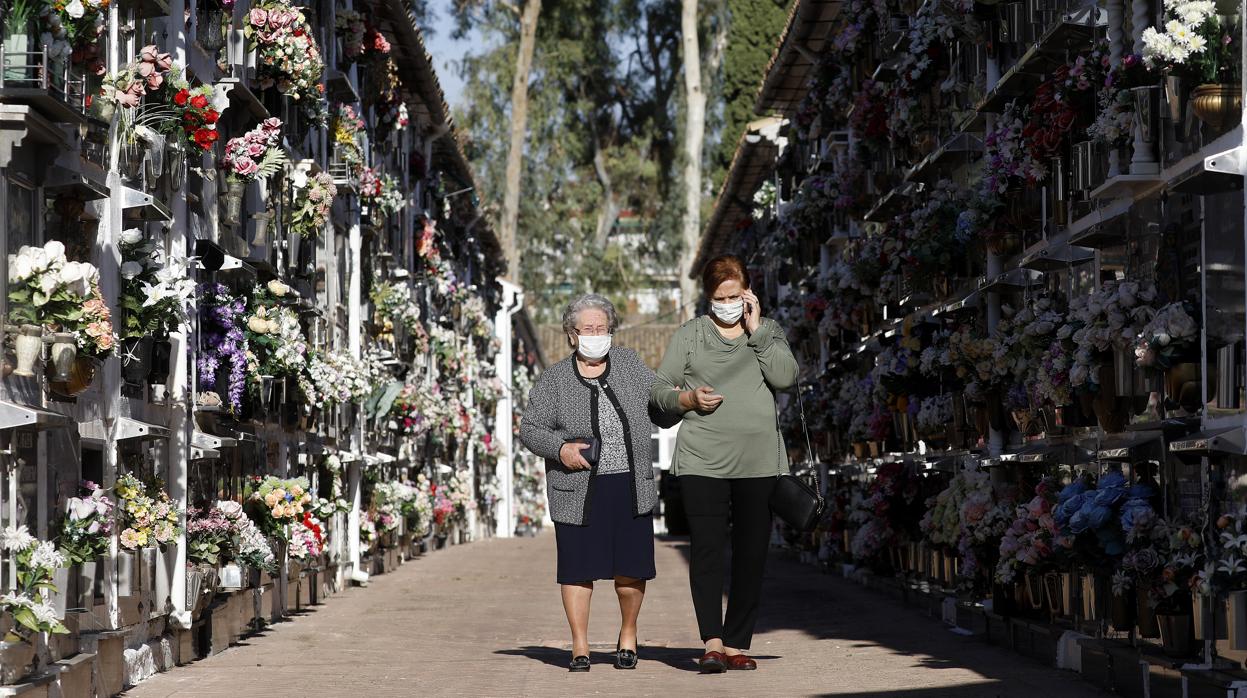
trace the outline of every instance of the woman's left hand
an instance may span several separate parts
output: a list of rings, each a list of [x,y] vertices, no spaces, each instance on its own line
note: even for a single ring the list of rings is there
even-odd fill
[[[743,317],[745,330],[751,335],[756,332],[759,326],[761,317],[760,306],[758,298],[754,292],[750,290],[745,290],[742,295],[742,299],[746,305],[745,312]]]

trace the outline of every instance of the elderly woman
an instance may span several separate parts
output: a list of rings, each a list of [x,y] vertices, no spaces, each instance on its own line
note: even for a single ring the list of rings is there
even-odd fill
[[[690,584],[697,621],[706,652],[698,663],[704,673],[719,673],[727,669],[756,669],[756,662],[745,654],[750,647],[761,596],[762,581],[771,530],[770,497],[779,473],[788,471],[787,455],[777,428],[775,393],[795,384],[798,368],[782,329],[775,321],[762,317],[758,297],[750,290],[748,273],[739,257],[727,255],[710,260],[703,270],[703,293],[710,301],[711,313],[691,320],[679,328],[665,352],[652,393],[652,404],[667,413],[683,414],[671,469],[678,476],[690,530]],[[723,614],[724,552],[731,547],[731,579],[726,618]]]
[[[619,321],[614,306],[601,295],[589,294],[572,301],[563,314],[563,326],[572,354],[543,372],[530,392],[519,435],[526,448],[546,460],[547,492],[556,533],[558,582],[572,635],[571,671],[589,671],[588,619],[594,580],[613,580],[622,616],[614,667],[629,670],[637,666],[637,621],[648,580],[655,577],[652,512],[657,500],[651,457],[651,422],[648,409],[649,396],[656,377],[633,350],[610,346]]]

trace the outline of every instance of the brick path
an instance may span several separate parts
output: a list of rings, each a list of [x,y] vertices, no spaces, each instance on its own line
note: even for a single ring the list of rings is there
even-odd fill
[[[693,661],[700,651],[687,588],[685,542],[673,539],[658,545],[658,579],[651,583],[641,618],[641,666],[633,672],[616,671],[609,663],[617,631],[617,608],[609,586],[600,582],[591,625],[594,667],[588,675],[567,673],[569,641],[555,583],[553,535],[533,539],[490,540],[440,551],[404,565],[392,574],[375,577],[367,589],[352,589],[221,654],[149,679],[125,694],[138,697],[193,696],[490,696],[673,695],[794,696],[799,695],[951,697],[1100,696],[1073,674],[1047,668],[1008,651],[950,633],[942,624],[875,593],[774,555],[767,574],[768,596],[753,649],[761,670],[714,676],[697,675]]]

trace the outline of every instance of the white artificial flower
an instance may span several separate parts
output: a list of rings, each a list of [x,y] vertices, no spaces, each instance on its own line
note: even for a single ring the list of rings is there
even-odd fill
[[[45,296],[51,296],[56,290],[59,285],[56,275],[49,273],[40,277],[39,281],[40,285],[40,289]]]
[[[10,283],[21,283],[27,281],[35,272],[34,266],[30,257],[26,255],[9,256],[9,277]]]
[[[68,511],[70,519],[75,521],[85,519],[97,512],[95,504],[92,500],[75,497],[70,499],[68,503]]]
[[[143,272],[143,265],[134,261],[127,261],[122,264],[120,270],[122,277],[128,280],[133,279]]]
[[[65,566],[66,562],[64,556],[57,551],[55,544],[49,541],[44,541],[39,544],[31,555],[30,562],[31,566],[36,568],[55,569]]]
[[[144,239],[143,232],[136,228],[132,228],[123,231],[120,235],[120,242],[127,245],[133,245],[137,244]]]
[[[47,258],[47,263],[51,266],[60,266],[66,263],[65,251],[65,247],[63,243],[57,240],[53,240],[46,243],[43,249]]]
[[[9,526],[5,528],[3,532],[0,532],[0,547],[10,551],[24,551],[37,541],[29,532],[27,526],[22,525],[18,527]]]
[[[59,622],[60,619],[54,606],[46,602],[32,603],[31,610],[37,623],[45,625],[53,625]]]
[[[68,16],[73,19],[79,19],[83,17],[85,13],[85,8],[80,0],[72,0],[64,9]]]

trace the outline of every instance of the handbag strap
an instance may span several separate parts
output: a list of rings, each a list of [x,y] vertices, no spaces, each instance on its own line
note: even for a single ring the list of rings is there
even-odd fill
[[[821,477],[817,465],[817,459],[810,439],[806,417],[804,411],[803,388],[799,376],[796,381],[796,395],[799,412],[799,417],[807,447],[806,455],[813,463],[812,470],[816,484],[815,490],[820,503],[823,499]],[[780,454],[777,463],[778,472],[777,477],[781,477],[785,474],[783,470],[783,438],[779,422],[778,411],[776,415],[777,431],[777,438],[779,442]],[[788,474],[791,474],[791,465]]]

